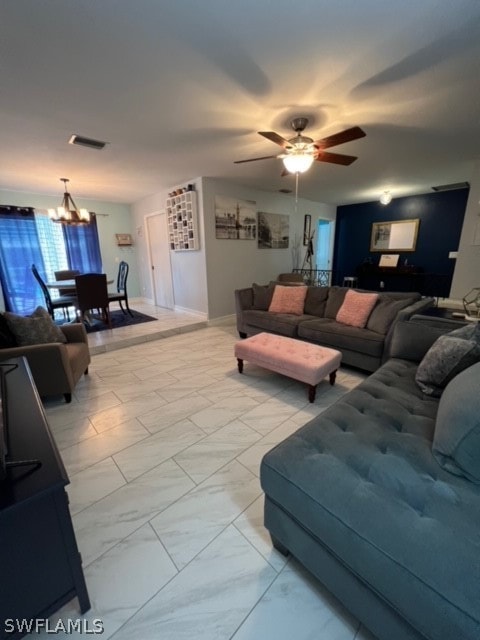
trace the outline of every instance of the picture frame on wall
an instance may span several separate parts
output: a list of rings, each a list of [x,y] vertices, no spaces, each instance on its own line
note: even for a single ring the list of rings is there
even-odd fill
[[[289,215],[262,212],[258,212],[258,249],[285,249],[289,247]]]
[[[372,224],[371,240],[370,251],[380,251],[382,252],[391,251],[414,252],[416,247],[420,219],[407,219],[402,220],[383,222],[376,222]]]
[[[304,219],[303,241],[303,246],[307,246],[309,242],[311,231],[311,215],[309,214],[305,214]]]
[[[243,200],[226,196],[215,195],[215,239],[255,240],[257,236],[257,218],[256,201]]]

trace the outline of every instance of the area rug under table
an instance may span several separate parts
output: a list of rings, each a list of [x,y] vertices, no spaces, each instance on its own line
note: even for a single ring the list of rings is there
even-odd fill
[[[129,313],[125,314],[120,310],[110,311],[111,324],[111,328],[114,329],[125,327],[157,320],[157,318],[146,315],[132,309],[133,317]],[[92,316],[89,324],[85,322],[85,326],[87,333],[99,332],[102,331],[109,330],[109,326],[103,322],[99,316]]]

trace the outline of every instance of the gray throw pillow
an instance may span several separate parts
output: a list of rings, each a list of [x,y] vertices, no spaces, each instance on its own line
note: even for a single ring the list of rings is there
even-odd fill
[[[480,395],[479,391],[480,369],[480,362],[457,375],[447,386],[440,400],[436,421],[432,450],[435,458],[444,469],[456,475],[463,476],[476,483],[480,483]]]
[[[275,283],[270,282],[268,285],[259,285],[255,283],[252,284],[253,294],[253,309],[267,311],[270,305],[272,299],[275,286]]]
[[[473,339],[465,339],[454,334],[459,330],[441,336],[435,341],[418,366],[415,378],[418,385],[425,394],[440,398],[443,388],[459,373],[480,360],[480,342]]]
[[[310,286],[309,285],[305,302],[304,311],[305,314],[321,317],[325,316],[326,303],[329,291],[329,287],[324,287]]]
[[[370,315],[367,323],[366,328],[380,334],[385,335],[388,331],[399,312],[400,311],[410,305],[414,300],[406,298],[407,299],[396,300],[386,297],[381,294],[377,303]]]
[[[18,346],[25,346],[37,344],[58,343],[66,343],[66,337],[59,327],[55,325],[47,311],[41,307],[37,307],[31,316],[26,317],[9,312],[5,312],[5,317],[9,327],[16,339]]]
[[[350,289],[343,287],[333,286],[329,288],[328,297],[326,302],[325,315],[324,317],[335,320],[338,312],[344,301],[346,293]]]

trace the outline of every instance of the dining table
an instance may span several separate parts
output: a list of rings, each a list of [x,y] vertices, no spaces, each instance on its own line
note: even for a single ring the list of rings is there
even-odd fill
[[[46,287],[50,289],[57,289],[62,296],[62,290],[70,290],[76,287],[75,279],[70,279],[68,280],[54,281],[50,281],[45,283]],[[115,279],[107,279],[107,286],[113,283]]]

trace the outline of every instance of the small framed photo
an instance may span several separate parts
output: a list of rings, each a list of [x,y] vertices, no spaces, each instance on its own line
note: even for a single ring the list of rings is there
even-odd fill
[[[129,246],[133,245],[133,242],[131,234],[115,234],[116,238],[117,246]]]
[[[399,254],[382,254],[380,258],[379,265],[381,267],[397,267],[398,265],[399,258]]]
[[[304,217],[304,221],[303,242],[303,246],[307,246],[308,245],[311,233],[311,215],[307,213]]]

